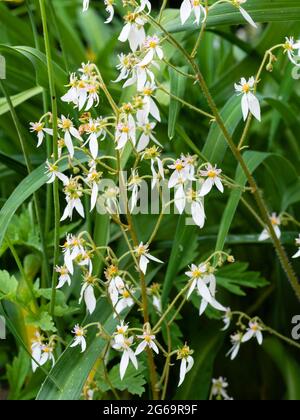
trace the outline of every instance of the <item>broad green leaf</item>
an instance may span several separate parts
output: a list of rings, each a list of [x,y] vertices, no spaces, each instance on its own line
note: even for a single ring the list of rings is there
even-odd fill
[[[212,164],[216,164],[221,163],[225,155],[228,146],[223,134],[219,127],[216,123],[213,122],[203,149],[203,153],[206,157]],[[236,129],[242,118],[242,115],[240,102],[241,98],[234,96],[229,100],[221,111],[221,115],[225,125],[227,129],[231,136],[233,135]]]
[[[185,76],[176,72],[173,68],[169,68],[170,80],[170,93],[173,95],[178,97],[182,99],[184,96],[186,84],[187,80]],[[175,99],[171,97],[169,106],[168,129],[168,133],[169,139],[173,139],[175,133],[175,129],[176,125],[182,105]],[[182,70],[187,72],[188,68],[187,67],[183,67]]]
[[[11,98],[14,108],[31,98],[42,93],[43,91],[42,87],[38,86],[20,93],[11,97]],[[9,107],[5,98],[1,98],[0,101],[0,115],[2,115],[9,111]]]
[[[48,332],[56,332],[57,330],[55,326],[52,318],[48,312],[46,311],[40,310],[39,313],[27,315],[25,320],[27,325],[28,324],[33,326],[37,329]]]
[[[248,0],[244,8],[248,11],[255,22],[274,22],[278,21],[282,22],[289,21],[300,21],[300,6],[298,0]],[[245,20],[238,9],[231,5],[225,4],[221,4],[212,9],[207,20],[207,28],[219,26],[246,24]],[[178,17],[166,24],[165,27],[171,33],[192,31],[193,32],[198,30],[196,25],[192,23],[192,19],[188,21],[185,25],[181,25],[178,11]]]
[[[18,355],[13,360],[11,364],[6,366],[7,372],[7,376],[10,387],[10,390],[8,398],[10,400],[19,400],[22,388],[23,387],[30,368],[30,360],[27,353],[22,349],[21,349]]]
[[[286,385],[286,400],[300,400],[300,366],[298,362],[292,355],[289,351],[278,339],[272,338],[267,338],[264,342],[263,348],[275,363],[281,373]]]
[[[237,188],[232,190],[231,194],[222,218],[219,230],[218,238],[216,246],[216,250],[222,250],[225,244],[228,233],[233,220],[240,200],[242,195],[241,189]],[[258,166],[270,155],[266,153],[256,152],[246,152],[244,155],[244,159],[248,168],[252,174]],[[245,186],[247,181],[246,177],[240,166],[238,166],[235,178],[235,180],[238,185]]]

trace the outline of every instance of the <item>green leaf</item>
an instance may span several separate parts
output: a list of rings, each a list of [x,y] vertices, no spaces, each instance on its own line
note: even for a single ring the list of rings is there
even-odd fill
[[[25,102],[29,99],[33,97],[42,93],[43,92],[43,88],[38,86],[33,88],[17,94],[12,96],[11,95],[11,100],[14,107],[15,108],[19,105]],[[2,115],[9,111],[9,107],[5,98],[1,98],[0,101],[0,115]]]
[[[216,251],[223,250],[229,230],[233,220],[240,200],[242,195],[242,192],[240,188],[235,188],[231,193],[222,218],[219,230],[216,247]],[[244,154],[244,159],[247,166],[250,172],[253,173],[257,168],[270,154],[258,152],[249,151]],[[235,181],[239,186],[246,186],[247,179],[241,167],[239,165],[236,172]]]
[[[0,299],[13,300],[15,297],[17,290],[18,286],[18,282],[15,278],[14,276],[10,276],[10,274],[6,271],[1,269],[0,274]]]
[[[169,69],[170,81],[170,93],[173,95],[178,97],[182,99],[184,96],[187,78],[170,67]],[[179,101],[171,97],[169,107],[168,130],[168,135],[169,139],[173,139],[175,133],[175,129],[177,121],[179,116],[180,110],[182,106]],[[187,71],[189,67],[184,67],[180,70]]]
[[[208,136],[203,149],[203,153],[210,162],[214,164],[220,164],[223,160],[228,146],[223,134],[220,128],[216,123],[212,123]],[[226,104],[221,111],[221,116],[227,129],[231,136],[233,135],[236,129],[242,118],[241,108],[240,103],[240,98],[234,95]]]
[[[275,363],[281,373],[286,385],[286,400],[300,400],[300,366],[298,362],[291,354],[288,350],[281,342],[274,338],[267,338],[264,342],[263,347],[264,349]]]
[[[243,5],[255,22],[274,22],[278,21],[282,22],[289,21],[300,21],[300,6],[298,0],[248,0],[246,5]],[[221,4],[211,10],[207,22],[207,28],[210,28],[218,26],[233,25],[246,24],[245,20],[238,9],[231,5],[225,4]],[[178,16],[174,19],[164,26],[170,33],[183,32],[194,32],[198,31],[197,26],[192,23],[192,19],[188,21],[185,25],[181,25],[178,11]]]
[[[137,371],[130,362],[123,380],[120,379],[119,364],[114,366],[109,373],[109,379],[112,386],[116,389],[120,391],[127,391],[133,395],[137,395],[141,396],[145,391],[144,386],[147,382],[145,378],[144,373],[146,369],[143,363],[139,362]],[[102,391],[105,392],[111,389],[106,383],[102,381],[100,385]]]
[[[35,314],[30,314],[26,316],[26,323],[30,324],[36,328],[46,332],[55,332],[57,331],[54,325],[53,319],[52,318],[48,312],[41,310],[39,313]]]
[[[19,400],[22,388],[24,384],[30,368],[30,359],[25,351],[22,348],[17,356],[14,358],[11,365],[6,365],[7,373],[7,378],[10,386],[10,390],[8,398],[10,400]]]
[[[245,296],[246,294],[242,288],[261,288],[270,285],[268,281],[261,277],[260,273],[256,272],[248,271],[249,263],[238,263],[240,262],[234,264],[225,266],[219,269],[216,274],[217,282],[218,284],[232,293],[241,296]]]

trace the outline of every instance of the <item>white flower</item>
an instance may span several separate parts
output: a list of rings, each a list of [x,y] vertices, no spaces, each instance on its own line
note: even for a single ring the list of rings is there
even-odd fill
[[[84,247],[84,242],[82,238],[72,235],[68,234],[66,238],[66,242],[63,246],[64,259],[64,263],[67,268],[69,272],[69,273],[73,275],[74,271],[73,262],[78,256],[85,252]]]
[[[122,343],[126,340],[126,336],[128,331],[129,326],[127,323],[126,325],[124,321],[121,321],[120,326],[119,324],[116,328],[116,332],[115,332],[113,337],[115,342],[118,343]]]
[[[35,339],[32,342],[31,348],[32,360],[32,368],[33,372],[35,372],[39,366],[37,363],[39,363],[41,358],[43,343],[44,338],[43,337],[37,330],[34,335],[35,335]]]
[[[118,55],[119,64],[115,67],[120,71],[120,73],[118,77],[113,83],[117,83],[123,80],[127,79],[132,72],[134,67],[135,67],[137,61],[135,55],[132,53],[126,54],[122,53]],[[127,83],[127,87],[131,84]],[[133,84],[135,83],[135,79],[132,83]]]
[[[262,332],[263,328],[262,327],[257,321],[251,322],[253,321],[249,322],[249,327],[242,339],[242,343],[244,343],[252,339],[252,338],[256,338],[259,345],[262,345],[263,341],[263,336]]]
[[[46,167],[47,171],[46,172],[48,176],[49,180],[48,178],[47,184],[53,183],[57,177],[60,181],[62,181],[65,186],[67,184],[69,180],[67,176],[60,172],[59,172],[58,168],[59,167],[54,164],[51,164],[47,159],[46,163]]]
[[[298,246],[298,250],[294,256],[291,258],[299,258],[300,256],[300,236],[299,234],[299,238],[296,239],[296,245]]]
[[[145,121],[138,121],[137,127],[142,131],[142,133],[139,139],[137,146],[137,151],[140,152],[147,148],[151,140],[157,145],[162,147],[161,145],[155,137],[153,133],[156,125],[157,124],[153,122],[151,123],[147,120]]]
[[[129,41],[130,48],[134,52],[139,48],[137,47],[142,47],[146,37],[144,26],[145,22],[144,18],[138,14],[134,13],[129,13],[125,17],[125,22],[127,22],[123,28],[119,37],[119,41],[124,42]]]
[[[108,293],[109,295],[113,306],[115,307],[116,303],[117,304],[119,297],[123,292],[125,288],[125,284],[122,278],[118,275],[117,275],[110,280],[108,288]]]
[[[134,212],[133,211],[136,206],[138,202],[140,186],[142,182],[142,180],[139,175],[137,170],[132,170],[132,173],[130,181],[128,183],[128,190],[132,192],[131,198],[130,211],[130,212]]]
[[[140,0],[141,5],[140,6],[137,10],[137,12],[141,12],[145,10],[146,9],[147,9],[147,13],[150,14],[151,12],[152,7],[150,1],[148,0]]]
[[[243,333],[242,332],[238,332],[230,336],[232,346],[226,356],[230,356],[231,360],[233,360],[237,357],[238,353],[239,352],[243,337]]]
[[[281,232],[280,228],[281,222],[280,216],[277,216],[276,212],[275,214],[274,212],[270,218],[270,220],[273,226],[277,238],[280,238],[281,236]],[[270,233],[268,228],[265,228],[259,237],[259,241],[264,241],[270,238]]]
[[[144,245],[142,241],[139,246],[135,248],[135,253],[136,255],[139,259],[139,267],[143,274],[146,274],[147,270],[147,267],[150,261],[150,260],[159,263],[163,264],[163,262],[150,254],[149,251],[149,247],[148,245]]]
[[[81,352],[83,353],[86,349],[86,343],[85,334],[85,330],[82,328],[77,324],[72,331],[74,335],[75,333],[75,338],[73,342],[70,346],[71,347],[81,346]]]
[[[175,160],[174,164],[167,166],[171,169],[174,170],[169,180],[168,185],[169,188],[172,188],[179,184],[183,184],[186,181],[191,180],[189,181],[194,181],[194,177],[190,165],[187,164],[183,156],[181,159]]]
[[[193,263],[189,271],[185,273],[192,281],[189,289],[187,295],[187,300],[196,288],[199,295],[202,299],[199,311],[199,314],[202,315],[206,309],[209,304],[214,308],[220,311],[226,311],[226,309],[215,300],[216,288],[216,279],[214,275],[210,270],[210,267],[206,264],[201,264],[197,266]]]
[[[121,314],[126,308],[130,308],[134,305],[134,301],[132,297],[135,292],[134,289],[126,287],[124,289],[120,290],[121,299],[119,300],[114,309],[115,309],[114,317],[115,319],[117,315]]]
[[[247,0],[232,0],[233,5],[237,7],[244,18],[249,24],[255,28],[257,28],[257,27],[256,23],[255,23],[250,15],[246,11],[242,6],[241,8],[241,4],[245,4]]]
[[[223,329],[221,330],[224,331],[228,330],[231,324],[232,317],[232,313],[230,308],[227,308],[226,314],[222,317],[222,320],[224,324],[225,324]]]
[[[119,150],[124,148],[129,141],[131,141],[135,147],[136,143],[136,126],[133,118],[130,114],[128,117],[128,121],[126,122],[120,122],[117,126],[116,133],[116,137],[115,135],[117,145],[116,150]]]
[[[143,108],[138,110],[137,115],[138,122],[139,121],[147,121],[150,114],[156,121],[161,122],[160,112],[155,102],[152,97],[154,95],[156,88],[155,84],[153,84],[149,82],[147,82],[142,90],[144,103]]]
[[[231,400],[231,399],[228,395],[226,390],[228,387],[228,383],[226,379],[222,377],[217,378],[219,379],[213,379],[212,382],[213,383],[212,388],[212,395],[216,397],[217,397],[217,399]]]
[[[72,159],[74,155],[74,148],[72,140],[72,136],[73,137],[78,140],[82,141],[82,139],[80,135],[78,130],[74,127],[73,122],[69,119],[62,115],[60,120],[59,121],[58,126],[64,133],[64,141],[70,155]]]
[[[195,20],[194,23],[200,24],[202,12],[204,16],[202,20],[202,23],[206,20],[207,16],[206,8],[201,4],[201,0],[184,0],[181,5],[180,12],[181,21],[182,25],[188,20],[192,12],[193,12],[195,16]]]
[[[96,307],[96,300],[94,292],[94,285],[96,284],[97,280],[97,279],[89,274],[88,273],[85,277],[84,282],[81,289],[79,303],[80,305],[83,299],[84,299],[87,309],[87,310],[91,315],[93,313]]]
[[[88,174],[85,180],[85,181],[91,188],[91,200],[90,211],[91,211],[95,208],[97,201],[99,189],[98,186],[99,183],[101,178],[101,174],[97,171],[95,166],[91,166]]]
[[[300,54],[300,40],[295,42],[293,37],[286,37],[284,47],[284,53],[286,53],[287,54],[289,59],[294,65],[299,66],[300,66],[300,60],[299,62]],[[296,62],[295,58],[295,55],[297,56],[298,60]],[[295,51],[296,50],[298,50],[297,54],[295,54]]]
[[[202,177],[206,177],[207,178],[204,183],[201,189],[200,196],[204,197],[206,195],[212,190],[213,186],[216,186],[218,190],[222,193],[224,192],[224,188],[221,180],[219,176],[222,172],[222,169],[217,169],[216,165],[214,168],[209,162],[206,166],[206,170],[200,170],[200,173]]]
[[[105,23],[109,24],[108,23],[112,22],[112,21],[114,17],[114,9],[113,4],[114,6],[114,0],[104,0],[104,3],[106,7],[106,11],[109,15],[105,22]]]
[[[238,94],[242,95],[242,99],[241,104],[243,115],[244,120],[246,120],[248,116],[249,112],[259,121],[261,121],[261,113],[259,101],[256,97],[252,92],[254,91],[255,87],[255,80],[252,76],[248,81],[244,78],[242,78],[239,84],[235,84],[235,89]]]
[[[83,0],[83,12],[86,12],[88,10],[89,6],[89,1],[91,0]]]
[[[156,185],[159,185],[160,181],[165,179],[163,164],[160,158],[159,157],[155,157],[157,158],[151,159],[151,163],[152,181],[152,189],[154,189]],[[157,168],[158,168],[156,171],[155,164],[157,164]]]
[[[82,218],[85,218],[85,214],[83,205],[81,201],[81,198],[83,194],[82,190],[82,186],[76,180],[72,178],[70,178],[65,186],[64,191],[66,195],[65,198],[67,202],[67,207],[66,205],[62,218],[61,216],[61,221],[67,220],[68,216],[71,220],[72,219],[74,208]]]
[[[59,282],[56,288],[59,289],[63,287],[66,283],[70,286],[71,284],[71,279],[69,273],[69,272],[66,266],[56,266],[55,269],[56,272],[60,274],[59,278]]]
[[[178,386],[179,387],[181,386],[185,379],[186,374],[191,370],[194,364],[194,360],[192,356],[191,355],[193,354],[193,350],[190,350],[189,346],[185,345],[183,348],[179,349],[177,353],[177,360],[181,360],[180,371],[180,378]]]
[[[42,366],[48,362],[49,361],[53,362],[52,363],[52,365],[53,367],[55,363],[55,359],[53,353],[54,349],[53,345],[49,344],[43,344],[41,348],[41,352],[42,351],[40,359],[38,361],[40,366]]]
[[[191,212],[194,223],[202,229],[205,223],[205,219],[204,200],[200,193],[192,189],[190,189],[189,191],[188,189],[186,196],[187,202],[191,204]]]
[[[139,64],[138,66],[143,67],[144,67],[150,64],[154,59],[156,55],[161,60],[163,59],[164,55],[162,48],[160,46],[160,39],[155,35],[151,37],[147,37],[144,43],[144,49],[146,50],[146,54],[144,58]]]
[[[45,123],[41,122],[37,122],[35,123],[31,122],[30,125],[30,131],[36,133],[38,138],[38,142],[37,147],[40,147],[44,139],[45,135],[45,133],[51,135],[52,137],[53,133],[53,130],[48,128],[45,128]]]
[[[134,338],[133,339],[133,336],[127,338],[120,342],[116,342],[112,344],[112,346],[115,350],[123,352],[120,364],[120,377],[122,381],[124,377],[128,366],[129,365],[129,361],[131,361],[136,370],[137,368],[138,370],[138,364],[137,359],[134,352],[133,351],[130,347],[132,346]]]
[[[139,355],[141,353],[148,347],[158,354],[159,352],[159,350],[154,340],[155,340],[155,335],[151,335],[150,333],[146,332],[144,332],[142,336],[138,336],[136,337],[142,340],[143,340],[138,346],[135,352],[135,355]]]

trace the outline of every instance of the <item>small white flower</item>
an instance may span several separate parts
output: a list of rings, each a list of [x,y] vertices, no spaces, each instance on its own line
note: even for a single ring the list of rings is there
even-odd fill
[[[59,278],[59,282],[56,288],[59,289],[63,287],[66,283],[70,286],[71,284],[71,279],[69,273],[69,272],[66,266],[56,266],[55,268],[56,272],[60,274]]]
[[[120,290],[121,299],[119,300],[114,309],[115,310],[114,317],[115,319],[118,313],[119,316],[126,308],[130,308],[134,305],[134,301],[132,297],[136,291],[133,289],[125,286],[125,288]]]
[[[150,335],[152,334],[148,332],[144,332],[142,336],[138,336],[136,337],[142,340],[142,341],[138,346],[135,352],[135,355],[139,355],[141,353],[148,347],[158,354],[159,352],[159,350],[154,340],[155,340],[155,335]]]
[[[192,264],[189,271],[185,273],[191,280],[191,285],[188,291],[187,296],[187,300],[196,288],[198,293],[202,299],[199,311],[199,314],[202,315],[206,309],[209,304],[214,308],[220,311],[226,312],[226,310],[221,304],[217,302],[215,298],[216,290],[216,279],[214,275],[207,264],[200,264],[199,266]]]
[[[45,123],[41,122],[37,122],[35,123],[31,122],[30,125],[30,131],[36,133],[38,138],[38,142],[37,147],[39,147],[41,146],[45,136],[45,133],[50,135],[52,136],[53,134],[53,130],[48,128],[45,128]]]
[[[226,391],[228,387],[228,383],[226,379],[222,377],[217,378],[219,379],[213,379],[212,382],[212,395],[218,399],[231,400],[232,398],[228,396],[227,391]]]
[[[96,278],[89,274],[87,274],[84,279],[84,282],[81,289],[79,303],[80,305],[83,299],[84,299],[87,309],[90,315],[91,314],[95,311],[96,305],[96,300],[94,292],[94,285],[96,284],[97,280]]]
[[[206,8],[201,4],[201,0],[184,0],[181,5],[180,12],[181,21],[182,25],[187,21],[192,13],[193,12],[195,16],[195,20],[194,23],[200,24],[202,13],[204,16],[202,20],[202,23],[206,20],[207,16]]]
[[[33,372],[35,372],[39,366],[37,363],[41,364],[40,363],[40,359],[42,354],[42,350],[44,337],[37,331],[36,331],[34,335],[35,335],[35,339],[33,340],[31,346],[32,362],[32,368]]]
[[[220,178],[220,174],[222,173],[222,169],[217,169],[216,165],[214,168],[209,162],[206,166],[206,170],[200,170],[200,173],[202,177],[206,177],[207,178],[204,183],[202,187],[200,192],[200,196],[204,197],[206,195],[212,190],[213,186],[216,186],[218,190],[222,193],[224,192],[224,188],[222,182]]]
[[[71,347],[81,346],[81,352],[83,353],[86,349],[86,345],[85,332],[84,328],[81,328],[77,323],[72,331],[74,335],[75,333],[75,338],[73,342],[70,346]]]
[[[165,179],[164,169],[163,164],[160,158],[159,157],[155,157],[157,158],[151,159],[151,170],[153,179],[152,180],[152,189],[154,189],[156,185],[159,185],[160,181]],[[155,164],[157,164],[157,169],[156,171]]]
[[[141,5],[140,6],[137,10],[137,12],[141,12],[145,10],[146,8],[147,10],[147,14],[150,14],[151,13],[152,5],[151,7],[151,2],[148,0],[140,0]]]
[[[191,204],[191,212],[194,223],[202,229],[204,227],[205,221],[205,217],[204,200],[200,193],[192,189],[189,189],[186,194],[187,202]]]
[[[241,8],[241,4],[244,4],[248,1],[246,0],[232,0],[233,5],[237,7],[244,18],[249,24],[255,28],[257,28],[257,26],[255,22],[254,22],[252,18],[246,10],[242,7]]]
[[[106,24],[111,23],[114,17],[114,9],[113,4],[114,6],[114,0],[104,0],[104,3],[106,7],[106,11],[109,15],[105,22]]]
[[[89,1],[91,0],[83,0],[83,12],[86,12],[88,10],[89,6]]]
[[[91,166],[88,174],[86,178],[85,177],[85,181],[91,188],[91,200],[90,211],[92,211],[95,207],[97,202],[98,194],[99,190],[98,185],[100,181],[102,174],[97,171],[95,166]]]
[[[173,172],[169,180],[168,185],[169,188],[173,188],[177,185],[183,184],[184,182],[189,181],[193,181],[195,180],[190,165],[187,164],[183,156],[181,159],[177,159],[174,163],[174,164],[167,166],[170,167],[168,168],[173,170]]]
[[[69,273],[73,275],[74,271],[73,262],[78,256],[85,252],[84,246],[84,242],[82,238],[72,235],[68,234],[66,238],[65,244],[63,246],[64,259],[64,263],[67,268],[69,272]]]
[[[41,348],[42,353],[41,354],[40,360],[38,361],[40,366],[42,366],[48,362],[49,361],[51,361],[53,367],[55,364],[55,359],[53,353],[54,349],[53,345],[50,345],[50,343],[48,344],[43,344]]]
[[[82,141],[82,139],[80,135],[78,130],[74,127],[73,122],[69,119],[62,115],[61,118],[58,123],[58,127],[64,132],[64,141],[69,153],[71,158],[73,158],[74,154],[74,148],[72,138],[73,137],[78,140]]]
[[[62,181],[65,186],[67,184],[69,180],[67,176],[60,172],[59,172],[58,168],[59,167],[54,164],[51,164],[47,159],[46,163],[46,167],[47,171],[46,172],[48,176],[49,180],[48,178],[47,184],[53,183],[57,177],[60,181]]]
[[[119,41],[124,42],[129,41],[130,48],[134,53],[138,48],[142,46],[146,38],[146,34],[145,31],[144,26],[146,22],[142,16],[137,13],[128,13],[124,18],[126,23],[122,30],[118,39]]]
[[[150,64],[154,59],[156,55],[161,61],[163,59],[164,55],[162,48],[160,46],[160,39],[155,35],[151,37],[147,37],[144,43],[144,49],[146,50],[146,54],[144,58],[139,64],[140,67],[144,67]]]
[[[156,88],[155,84],[153,84],[149,82],[147,82],[144,87],[142,91],[143,97],[143,108],[138,110],[137,115],[137,120],[140,121],[144,121],[144,122],[148,120],[149,115],[151,115],[156,121],[161,122],[160,112],[153,98],[155,92],[157,88]]]
[[[120,150],[124,148],[125,147],[127,143],[131,141],[134,146],[136,145],[136,127],[135,122],[132,116],[130,114],[128,117],[128,121],[126,122],[120,122],[117,126],[116,133],[116,137],[115,135],[117,145],[116,150]]]
[[[256,338],[259,345],[262,345],[263,341],[263,336],[262,332],[263,328],[262,327],[257,321],[251,322],[253,321],[249,322],[249,327],[242,339],[242,343],[244,343],[252,339],[252,338]]]
[[[192,356],[191,355],[193,354],[193,350],[189,349],[191,348],[185,344],[183,348],[179,349],[177,353],[177,360],[181,360],[180,371],[180,377],[178,387],[180,387],[184,381],[185,379],[186,374],[191,370],[194,364],[194,360]]]
[[[65,208],[61,221],[65,221],[68,217],[72,219],[74,208],[82,218],[85,218],[85,214],[83,205],[81,201],[81,198],[83,194],[82,186],[76,178],[71,177],[65,185],[64,189],[66,202],[67,202],[67,206]]]
[[[228,330],[231,324],[232,318],[232,313],[230,308],[227,308],[226,314],[222,317],[222,320],[224,324],[224,328],[221,330],[224,331]]]
[[[118,268],[114,266],[110,266],[106,271],[106,275],[109,281],[108,289],[108,293],[113,306],[115,307],[118,301],[119,297],[123,292],[125,288],[125,283],[118,273]]]
[[[298,246],[298,250],[294,256],[291,258],[299,258],[300,256],[300,236],[299,234],[299,238],[296,239],[296,245]]]
[[[150,254],[149,251],[149,246],[145,244],[145,246],[142,241],[139,246],[135,248],[135,253],[136,255],[139,259],[139,267],[143,274],[146,274],[147,270],[147,267],[150,261],[150,260],[159,263],[163,264],[163,262]]]
[[[270,218],[270,220],[273,226],[277,238],[280,238],[281,236],[281,232],[280,228],[281,222],[280,216],[277,216],[276,212],[275,214],[274,212]],[[264,241],[270,238],[270,233],[268,228],[265,228],[259,237],[259,241]]]
[[[120,364],[120,377],[122,381],[124,377],[128,366],[130,361],[137,370],[138,368],[138,364],[136,356],[132,349],[130,348],[133,344],[134,338],[132,335],[131,337],[125,338],[124,341],[118,342],[113,342],[112,346],[115,350],[123,352]]]
[[[137,126],[142,132],[137,145],[137,151],[140,152],[144,151],[148,146],[151,140],[157,145],[161,147],[163,147],[161,145],[155,137],[153,133],[154,133],[154,129],[156,125],[156,123],[151,123],[147,120],[145,121],[139,121],[137,122]]]
[[[300,66],[300,60],[299,62],[300,54],[300,40],[295,42],[293,37],[286,37],[284,47],[284,53],[286,53],[287,54],[289,59],[294,65],[299,66]],[[297,56],[298,60],[295,60],[295,55]],[[297,53],[294,51],[298,50],[298,52]]]
[[[255,80],[252,76],[248,81],[244,78],[242,78],[239,84],[235,84],[235,89],[238,95],[242,95],[242,99],[241,104],[243,115],[244,120],[246,120],[248,116],[249,112],[259,121],[261,121],[261,113],[259,101],[256,97],[252,92],[254,91],[255,87]]]
[[[242,332],[238,332],[230,336],[232,346],[226,356],[230,356],[231,360],[234,360],[237,356],[241,346],[243,337],[243,333]]]
[[[120,325],[119,325],[116,327],[116,331],[113,336],[115,343],[123,343],[126,339],[127,334],[129,326],[127,323],[126,325],[124,321],[121,321]]]

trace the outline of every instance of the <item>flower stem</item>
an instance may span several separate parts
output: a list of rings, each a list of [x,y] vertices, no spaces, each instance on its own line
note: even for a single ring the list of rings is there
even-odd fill
[[[45,48],[47,61],[48,76],[51,99],[52,114],[53,136],[53,153],[54,161],[58,161],[58,135],[57,118],[58,120],[57,102],[52,58],[47,21],[47,14],[45,4],[45,0],[39,0],[43,28]],[[54,257],[53,264],[52,285],[51,308],[51,314],[53,317],[55,306],[57,277],[57,275],[55,268],[58,262],[59,256],[59,239],[60,217],[60,209],[59,196],[58,181],[56,178],[53,184],[54,212]]]

